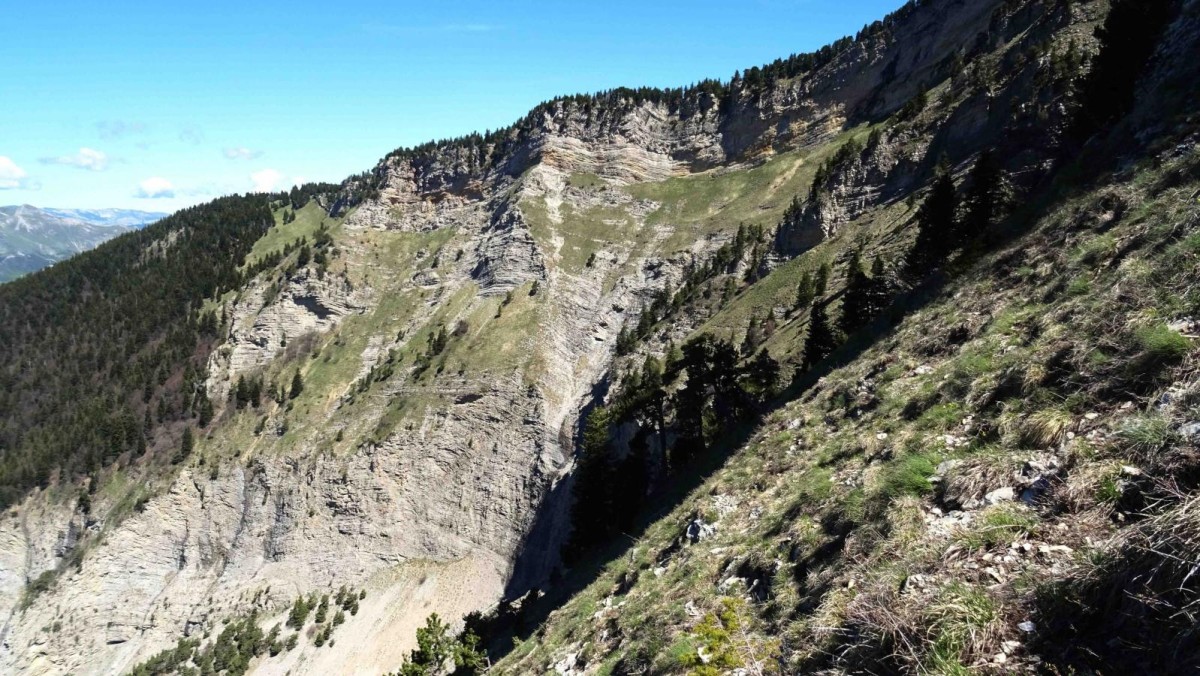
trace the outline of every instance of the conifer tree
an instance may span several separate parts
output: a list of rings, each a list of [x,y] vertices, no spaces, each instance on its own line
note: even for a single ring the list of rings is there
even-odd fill
[[[211,400],[205,392],[200,392],[200,401],[198,409],[198,423],[200,427],[207,427],[212,420],[213,414],[213,406]]]
[[[1104,23],[1096,32],[1100,47],[1093,61],[1092,69],[1081,87],[1077,100],[1076,117],[1070,134],[1078,143],[1082,143],[1095,133],[1114,123],[1133,109],[1138,79],[1152,55],[1165,28],[1179,7],[1178,0],[1114,0]]]
[[[692,450],[703,451],[705,446],[704,431],[704,418],[709,399],[709,389],[711,381],[710,366],[712,359],[714,341],[710,335],[705,334],[690,340],[682,346],[682,358],[675,364],[676,374],[680,371],[687,371],[687,383],[675,393],[676,420],[681,440],[676,445],[676,449],[685,455]]]
[[[992,152],[986,149],[980,155],[972,171],[969,181],[969,187],[965,201],[966,210],[957,246],[966,246],[971,242],[987,235],[999,211],[1003,187],[1000,168]]]
[[[829,280],[831,273],[831,268],[828,262],[821,264],[814,281],[814,299],[820,299],[826,294]]]
[[[189,426],[184,428],[180,446],[176,455],[173,461],[177,464],[186,459],[194,451],[194,439],[192,430]]]
[[[298,369],[293,376],[289,394],[289,399],[297,399],[303,391],[304,387],[303,380]]]
[[[761,343],[763,338],[759,321],[757,315],[752,312],[750,318],[746,334],[743,342],[741,346],[741,353],[746,356],[752,355]]]
[[[578,466],[575,472],[574,499],[572,505],[572,532],[567,554],[576,556],[611,534],[612,521],[611,516],[612,508],[611,491],[614,478],[614,467],[608,444],[611,411],[603,406],[597,406],[588,415],[586,419],[578,457]]]
[[[810,313],[809,331],[806,338],[803,359],[803,370],[809,370],[830,355],[836,349],[837,341],[829,322],[824,305],[818,300],[813,303]]]
[[[728,423],[740,419],[745,412],[744,393],[739,384],[738,352],[731,342],[723,340],[713,340],[711,344],[710,361],[708,367],[709,382],[712,389],[712,405],[717,423],[723,426]]]
[[[869,318],[875,318],[882,314],[890,302],[892,294],[892,285],[884,265],[883,260],[880,256],[876,256],[873,262],[866,297],[866,313]]]
[[[803,274],[798,285],[797,292],[797,296],[794,307],[798,311],[806,309],[810,306],[816,295],[816,282],[811,272],[806,270]]]
[[[286,625],[291,628],[298,630],[302,628],[309,612],[307,603],[304,597],[300,597],[294,603],[289,615]]]
[[[244,376],[239,376],[234,391],[235,407],[240,410],[245,407],[249,399],[248,387]]]
[[[765,401],[771,398],[776,392],[778,385],[780,373],[779,363],[771,356],[768,350],[762,349],[747,366],[745,370],[745,378],[750,390],[758,396],[759,401]]]
[[[917,213],[918,235],[906,262],[906,277],[914,283],[925,277],[929,272],[943,264],[953,250],[955,243],[959,238],[956,228],[957,197],[953,179],[947,166],[943,165],[939,169],[930,193]]]
[[[846,277],[846,288],[843,296],[842,311],[838,327],[847,335],[854,333],[871,319],[869,300],[871,281],[862,268],[861,259],[861,249],[856,249],[847,264]]]

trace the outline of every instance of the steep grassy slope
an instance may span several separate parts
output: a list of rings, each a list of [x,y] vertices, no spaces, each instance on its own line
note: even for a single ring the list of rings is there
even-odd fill
[[[1085,191],[1059,194],[1011,220],[1012,241],[978,259],[962,261],[954,277],[905,303],[900,323],[847,346],[837,358],[847,363],[784,398],[742,448],[496,667],[497,673],[720,673],[741,668],[750,673],[872,672],[1005,673],[1026,668],[1177,672],[1198,666],[1189,606],[1198,593],[1188,574],[1198,548],[1194,494],[1198,462],[1195,320],[1200,304],[1195,285],[1200,255],[1200,157],[1193,137]],[[715,316],[729,318],[739,304],[773,297],[770,277]]]

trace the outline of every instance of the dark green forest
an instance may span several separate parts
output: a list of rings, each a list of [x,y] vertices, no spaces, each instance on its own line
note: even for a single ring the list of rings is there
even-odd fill
[[[0,286],[0,464],[0,505],[9,506],[32,487],[47,485],[54,477],[71,482],[123,458],[132,459],[160,447],[175,447],[193,420],[206,424],[213,411],[204,388],[204,366],[208,350],[216,336],[220,317],[200,312],[205,300],[240,286],[248,273],[240,268],[251,247],[274,223],[268,195],[229,196],[181,211],[145,229],[118,238],[39,273]]]

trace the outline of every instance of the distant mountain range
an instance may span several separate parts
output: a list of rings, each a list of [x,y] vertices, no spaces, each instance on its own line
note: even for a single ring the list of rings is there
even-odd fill
[[[65,258],[93,248],[103,242],[125,232],[136,229],[165,217],[165,213],[118,209],[57,209],[21,205],[0,207],[0,284],[45,267]]]

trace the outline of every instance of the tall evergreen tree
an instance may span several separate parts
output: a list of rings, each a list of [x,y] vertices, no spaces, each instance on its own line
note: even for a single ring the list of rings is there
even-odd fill
[[[709,368],[712,358],[712,337],[706,334],[690,340],[682,346],[682,358],[675,365],[677,371],[686,371],[688,381],[675,394],[675,408],[677,425],[681,439],[676,446],[685,455],[693,449],[704,450],[704,419],[710,381]]]
[[[971,242],[987,235],[996,218],[1000,208],[1003,188],[1001,170],[993,153],[989,150],[985,150],[980,155],[971,173],[965,203],[966,210],[956,246],[966,246]]]
[[[811,272],[807,270],[803,273],[797,288],[797,295],[794,307],[798,312],[808,308],[816,296],[816,282]]]
[[[194,449],[194,439],[192,430],[189,426],[184,429],[179,449],[173,461],[177,464],[186,460],[190,456]]]
[[[760,323],[756,314],[752,312],[749,321],[748,327],[741,348],[742,354],[747,356],[752,355],[763,340]]]
[[[588,415],[585,421],[576,470],[571,514],[572,532],[567,551],[568,557],[576,557],[611,534],[612,490],[614,479],[614,468],[608,445],[611,410],[602,406],[596,406]]]
[[[249,400],[249,395],[248,386],[246,382],[245,377],[240,375],[238,378],[234,391],[235,407],[239,410],[245,407]]]
[[[296,399],[303,392],[304,386],[302,377],[298,369],[294,374],[289,393],[289,399]]]
[[[826,262],[821,265],[817,272],[814,282],[814,299],[820,299],[826,294],[828,286],[829,279],[831,275],[831,266]]]
[[[943,165],[939,169],[930,193],[917,213],[918,235],[906,263],[906,277],[914,283],[925,277],[930,271],[942,265],[949,256],[959,238],[956,227],[957,197],[953,179],[947,166]]]
[[[823,303],[819,300],[814,302],[810,311],[810,317],[809,330],[806,338],[803,359],[803,370],[809,370],[830,355],[837,346],[837,341],[829,322]]]
[[[881,256],[876,256],[872,264],[871,274],[866,295],[866,313],[869,318],[875,318],[882,314],[890,302],[892,294],[892,285]]]
[[[780,365],[770,354],[767,349],[762,349],[746,367],[744,371],[744,378],[749,390],[755,394],[760,402],[767,401],[776,394],[780,375]]]
[[[200,397],[201,397],[198,409],[198,423],[200,427],[207,427],[212,420],[213,414],[213,406],[211,400],[205,392],[201,392]]]
[[[666,414],[667,396],[664,379],[664,366],[660,361],[652,356],[647,356],[642,368],[640,393],[638,407],[640,416],[653,426],[658,435],[660,453],[665,454],[667,441],[666,436]],[[666,465],[665,455],[658,459],[662,466]]]
[[[848,335],[855,332],[869,321],[871,317],[869,303],[871,280],[863,270],[861,260],[861,249],[856,249],[847,264],[845,291],[843,295],[842,310],[839,322],[839,327],[843,333]]]
[[[1133,109],[1138,79],[1153,54],[1160,37],[1179,7],[1178,0],[1113,0],[1105,22],[1096,32],[1100,47],[1093,61],[1092,69],[1081,87],[1077,98],[1076,117],[1070,134],[1080,144],[1097,132],[1114,123]]]
[[[723,431],[725,427],[742,418],[745,413],[744,393],[739,384],[738,352],[730,342],[723,340],[712,341],[711,359],[708,369],[712,393],[712,405],[719,431]]]

